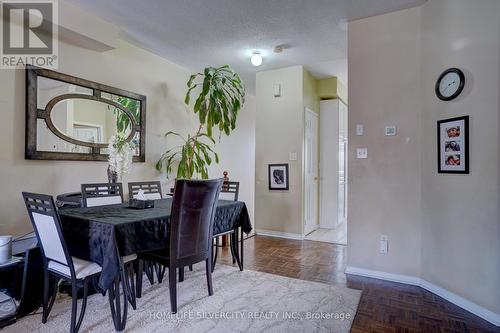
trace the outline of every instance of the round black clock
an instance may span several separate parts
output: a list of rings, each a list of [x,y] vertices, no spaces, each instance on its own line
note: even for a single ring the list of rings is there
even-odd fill
[[[456,68],[449,68],[442,73],[439,77],[436,83],[435,87],[435,91],[438,98],[444,101],[448,101],[453,99],[457,97],[462,91],[464,87],[465,82],[465,78],[464,74],[460,69]]]

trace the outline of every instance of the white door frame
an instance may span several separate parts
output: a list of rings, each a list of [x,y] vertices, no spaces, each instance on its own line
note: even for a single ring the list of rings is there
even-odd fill
[[[303,172],[304,181],[303,192],[303,234],[304,236],[319,228],[319,214],[318,210],[319,206],[318,202],[319,198],[319,157],[319,115],[308,108],[305,108],[304,119],[304,136]],[[312,118],[316,123],[316,130],[315,147],[316,153],[313,157],[316,168],[315,176],[313,172],[313,179],[309,180],[307,164],[307,136],[308,116],[312,116]],[[307,223],[309,216],[308,217],[310,203],[307,202],[309,198],[307,193],[310,180],[315,183],[313,196],[312,211],[313,209],[313,223]]]

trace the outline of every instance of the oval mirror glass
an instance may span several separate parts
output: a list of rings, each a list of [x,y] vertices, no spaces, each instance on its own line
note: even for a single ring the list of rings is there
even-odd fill
[[[51,119],[54,125],[60,132],[69,137],[81,141],[91,143],[108,144],[111,137],[119,131],[128,137],[132,130],[131,121],[125,121],[126,126],[124,126],[124,119],[129,120],[129,115],[113,105],[105,103],[104,101],[99,101],[80,98],[73,98],[71,99],[64,99],[55,104],[50,114]]]

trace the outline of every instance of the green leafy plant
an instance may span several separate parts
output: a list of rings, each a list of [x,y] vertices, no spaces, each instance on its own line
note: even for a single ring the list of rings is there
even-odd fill
[[[134,118],[137,124],[140,122],[140,110],[139,106],[140,102],[134,99],[126,97],[121,96],[117,96],[113,100],[121,105],[125,108],[128,109]],[[124,112],[118,108],[114,107],[113,112],[116,116],[117,133],[126,133],[131,125],[131,120],[129,116]]]
[[[183,143],[166,151],[156,163],[156,170],[165,171],[168,177],[177,167],[177,178],[191,179],[195,177],[208,178],[208,167],[214,161],[219,164],[219,157],[212,147],[215,143],[213,136],[213,127],[218,128],[220,133],[230,134],[236,127],[236,121],[239,111],[244,103],[245,87],[238,74],[233,71],[230,66],[226,65],[218,68],[206,67],[203,73],[192,74],[187,84],[188,89],[185,99],[185,104],[189,106],[193,92],[201,91],[195,101],[193,110],[199,117],[200,125],[197,132],[193,135],[182,136],[178,133],[170,131],[166,133],[164,137],[179,137]]]

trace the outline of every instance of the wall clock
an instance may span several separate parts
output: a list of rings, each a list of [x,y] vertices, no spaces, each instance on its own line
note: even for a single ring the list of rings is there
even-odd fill
[[[459,96],[462,91],[464,87],[465,82],[465,78],[464,74],[460,69],[456,68],[449,68],[442,73],[439,77],[436,83],[435,87],[435,91],[438,98],[444,101],[449,101]]]

